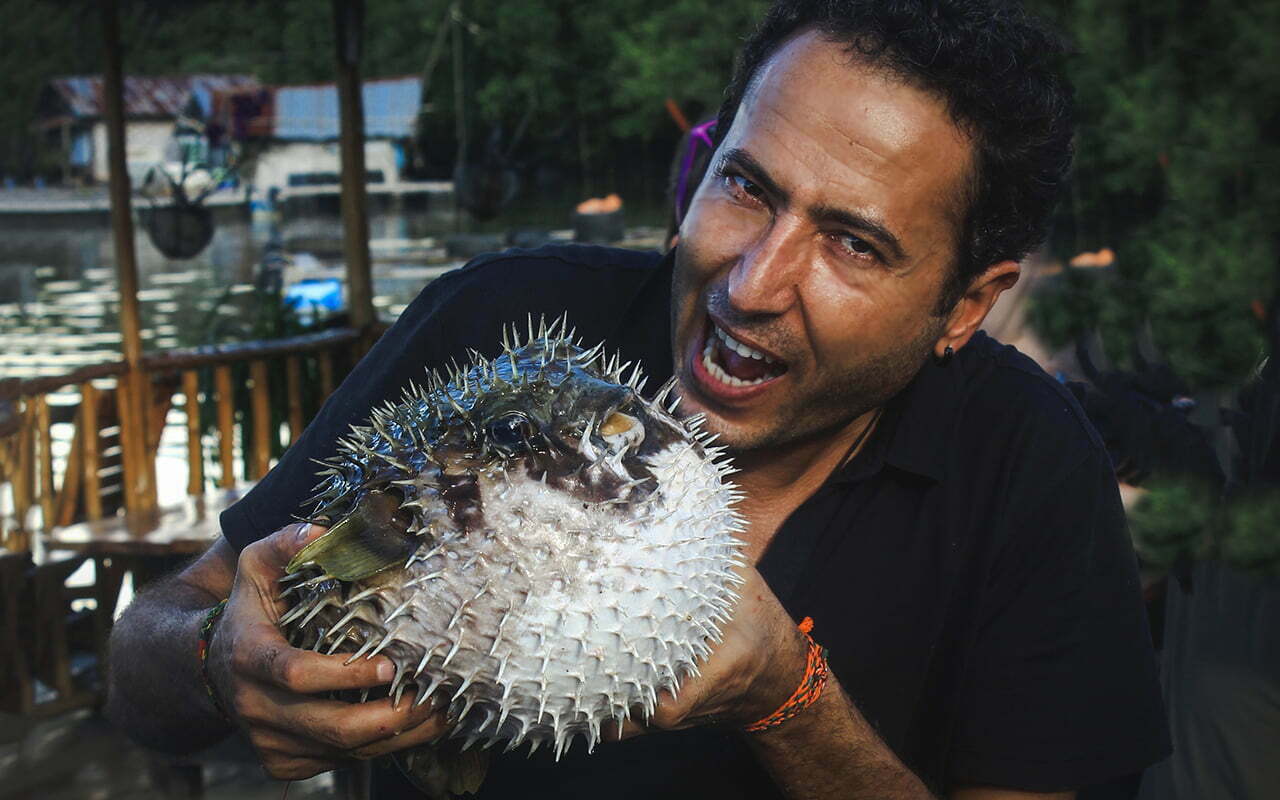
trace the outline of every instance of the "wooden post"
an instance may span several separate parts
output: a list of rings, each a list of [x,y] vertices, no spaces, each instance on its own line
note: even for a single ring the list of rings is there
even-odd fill
[[[348,299],[352,326],[367,334],[374,320],[370,258],[368,246],[369,230],[368,226],[362,86],[359,67],[364,14],[364,0],[333,0],[333,11],[341,133],[341,205],[344,230],[344,254],[346,262]]]
[[[321,389],[321,403],[328,399],[334,389],[334,371],[331,351],[327,349],[319,350],[317,355]]]
[[[286,387],[288,411],[288,420],[290,435],[289,442],[290,446],[298,440],[303,430],[303,414],[301,368],[300,358],[296,354],[286,357]]]
[[[82,457],[83,483],[86,517],[90,520],[99,520],[103,515],[99,476],[100,460],[98,418],[98,394],[91,382],[86,381],[80,386],[81,396],[80,423],[83,458]]]
[[[219,449],[221,472],[219,488],[229,489],[235,487],[234,462],[234,399],[232,385],[231,366],[224,364],[215,368],[215,389],[217,396],[217,412],[219,435]]]
[[[251,461],[252,471],[251,480],[260,480],[268,472],[270,464],[271,436],[270,390],[267,363],[263,360],[256,360],[250,363],[251,383],[251,402],[253,425],[253,444]]]
[[[126,161],[122,63],[119,38],[118,0],[104,0],[101,4],[105,60],[103,91],[108,142],[109,190],[113,239],[120,300],[120,323],[123,355],[128,367],[126,374],[121,376],[118,394],[122,407],[120,437],[125,469],[124,500],[129,511],[145,511],[156,507],[154,460],[147,457],[145,437],[146,419],[147,377],[143,369],[136,259],[131,211],[130,184]]]
[[[39,485],[39,499],[41,511],[41,530],[47,534],[52,531],[55,521],[55,506],[51,425],[47,397],[43,395],[36,395],[32,400],[34,411],[34,421],[39,444],[39,456],[37,460],[37,469]]]
[[[16,473],[11,477],[16,527],[9,535],[5,545],[8,549],[19,552],[26,552],[30,550],[31,542],[27,524],[30,507],[34,501],[34,415],[30,398],[25,398],[22,412],[23,424],[18,434],[16,461]]]
[[[194,369],[183,371],[182,379],[185,401],[184,410],[186,417],[187,441],[187,457],[189,472],[187,492],[189,496],[199,496],[203,494],[203,459],[201,441],[199,394],[199,372]]]
[[[56,493],[54,519],[54,527],[69,526],[74,520],[82,488],[84,436],[78,421],[74,428],[68,457],[63,470],[61,483]]]

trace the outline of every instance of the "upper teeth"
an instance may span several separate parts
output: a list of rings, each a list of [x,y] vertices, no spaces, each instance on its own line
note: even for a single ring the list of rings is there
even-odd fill
[[[761,360],[768,364],[775,363],[774,360],[763,354],[738,341],[718,326],[713,324],[713,330],[725,347],[736,352],[741,356]]]
[[[707,337],[702,354],[702,363],[707,372],[713,377],[722,382],[734,386],[751,386],[760,384],[777,377],[780,373],[770,370],[764,375],[756,379],[747,381],[728,374],[713,358],[713,353],[715,349],[714,341],[711,337]],[[716,337],[726,347],[733,350],[742,356],[761,360],[766,364],[772,365],[777,363],[772,359],[738,342],[718,327],[713,325]]]

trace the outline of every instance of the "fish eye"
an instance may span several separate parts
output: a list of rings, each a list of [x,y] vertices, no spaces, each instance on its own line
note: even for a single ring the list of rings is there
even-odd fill
[[[505,450],[511,450],[521,447],[533,433],[533,425],[527,416],[519,412],[509,412],[498,417],[489,424],[487,431],[489,440],[496,446]]]

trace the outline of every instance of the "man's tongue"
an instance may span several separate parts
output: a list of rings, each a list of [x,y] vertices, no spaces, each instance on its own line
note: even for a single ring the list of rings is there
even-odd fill
[[[754,381],[764,377],[770,371],[764,361],[743,356],[725,346],[723,342],[717,341],[717,359],[720,365],[729,375],[744,381]]]

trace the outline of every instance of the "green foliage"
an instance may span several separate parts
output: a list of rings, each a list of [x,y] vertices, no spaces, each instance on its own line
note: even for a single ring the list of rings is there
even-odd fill
[[[1151,483],[1148,491],[1129,513],[1129,526],[1136,550],[1147,564],[1167,569],[1186,559],[1202,557],[1211,551],[1211,533],[1216,499],[1211,487],[1193,480],[1167,479]]]
[[[640,12],[632,24],[617,28],[613,34],[614,55],[610,65],[618,114],[613,128],[618,135],[642,135],[659,123],[662,105],[666,98],[673,98],[695,122],[716,113],[732,70],[737,45],[752,29],[768,5],[760,0],[726,0],[713,6],[702,0],[678,0],[664,6],[661,14],[652,14],[648,4],[636,4]],[[648,114],[624,112],[628,109],[648,110]]]
[[[1246,571],[1280,576],[1280,493],[1273,489],[1269,491],[1258,490],[1250,494],[1235,498],[1229,506],[1225,529],[1221,541],[1221,553],[1224,561]]]
[[[1273,44],[1280,27],[1280,5],[1268,0],[1213,0],[1156,4],[1135,0],[1040,0],[1074,37],[1079,53],[1069,68],[1078,93],[1080,127],[1071,199],[1059,223],[1058,256],[1111,245],[1119,254],[1116,283],[1087,287],[1088,298],[1073,297],[1066,308],[1045,308],[1059,301],[1057,295],[1043,298],[1035,316],[1043,332],[1057,345],[1079,330],[1100,326],[1106,339],[1127,337],[1146,320],[1174,368],[1197,388],[1237,384],[1257,361],[1264,345],[1262,330],[1250,313],[1253,300],[1269,301],[1275,290],[1279,251],[1273,214],[1280,204],[1280,140],[1275,109],[1280,106],[1280,51]]]
[[[1165,478],[1151,482],[1148,491],[1129,513],[1129,525],[1135,548],[1147,565],[1167,569],[1196,560],[1217,559],[1237,569],[1263,575],[1280,575],[1280,491],[1270,487],[1249,489],[1232,495],[1223,502],[1209,485],[1189,478],[1179,479]]]

